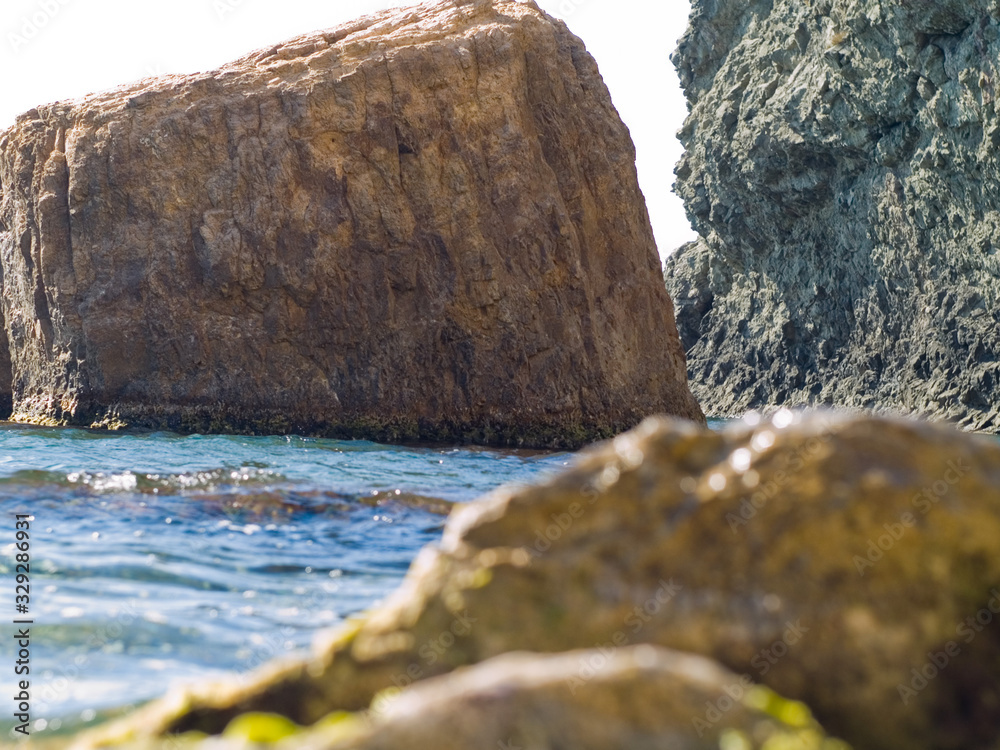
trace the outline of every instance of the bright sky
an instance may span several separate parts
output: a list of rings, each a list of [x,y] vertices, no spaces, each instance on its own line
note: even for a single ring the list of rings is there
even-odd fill
[[[0,20],[0,69],[7,71],[0,84],[0,130],[12,124],[16,115],[37,105],[101,90],[151,75],[209,70],[254,50],[311,30],[328,28],[364,14],[389,7],[414,4],[412,0],[171,0],[170,4],[116,0],[3,0],[4,12]],[[689,10],[689,0],[539,0],[540,7],[565,20],[596,58],[616,104],[636,143],[640,183],[645,194],[662,258],[694,236],[680,202],[672,193],[673,169],[682,151],[675,137],[687,110],[669,57],[685,27]]]

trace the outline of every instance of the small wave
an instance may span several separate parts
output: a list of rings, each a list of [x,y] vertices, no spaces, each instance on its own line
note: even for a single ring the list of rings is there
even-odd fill
[[[73,490],[83,490],[88,494],[116,494],[120,493],[161,494],[187,494],[248,487],[264,487],[286,482],[285,476],[266,467],[245,465],[236,468],[226,467],[198,471],[168,474],[125,471],[117,472],[99,472],[77,471],[66,473],[36,470],[22,470],[5,477],[0,477],[0,490],[21,487],[35,488],[51,486]]]
[[[260,465],[244,465],[237,468],[222,468],[179,474],[140,474],[136,487],[141,491],[162,490],[175,491],[209,491],[222,488],[241,487],[258,487],[286,482],[285,477],[277,472]]]

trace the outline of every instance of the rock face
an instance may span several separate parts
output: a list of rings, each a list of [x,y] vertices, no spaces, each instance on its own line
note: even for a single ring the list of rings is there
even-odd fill
[[[963,436],[950,428],[897,421],[816,416],[799,421],[783,410],[770,422],[738,426],[720,435],[681,421],[649,420],[635,430],[585,454],[576,467],[538,486],[504,489],[452,513],[441,546],[423,551],[400,590],[380,608],[329,639],[309,660],[275,665],[245,683],[201,686],[148,706],[123,725],[108,727],[97,741],[194,730],[217,733],[244,711],[277,711],[308,725],[335,710],[360,711],[416,683],[517,650],[548,652],[590,648],[606,660],[638,644],[651,644],[712,658],[736,674],[808,705],[826,729],[862,750],[994,749],[1000,736],[1000,446],[991,438]],[[727,712],[711,701],[689,719],[717,726]],[[575,676],[584,681],[601,669],[583,659]]]
[[[390,439],[440,439],[533,445],[574,444],[633,424],[657,410],[702,419],[686,384],[686,369],[635,169],[633,144],[583,43],[531,3],[475,1],[432,4],[363,18],[348,26],[296,38],[206,74],[162,78],[29,111],[0,140],[0,253],[7,338],[14,414],[21,421],[158,427],[204,431],[295,432]]]
[[[1000,11],[986,0],[883,2],[872,0],[694,0],[690,26],[674,58],[692,110],[681,136],[687,151],[678,168],[678,189],[701,239],[670,257],[666,272],[688,356],[693,389],[708,414],[741,414],[747,409],[782,405],[827,404],[925,414],[989,432],[1000,430],[1000,341],[997,336],[1000,269],[997,238],[1000,227],[1000,123],[997,106]]]

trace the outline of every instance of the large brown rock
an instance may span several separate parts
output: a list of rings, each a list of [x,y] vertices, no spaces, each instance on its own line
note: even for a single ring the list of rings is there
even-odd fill
[[[4,273],[3,307],[9,344],[16,420],[142,425],[190,430],[288,431],[395,439],[444,439],[532,445],[572,444],[628,426],[656,410],[699,419],[702,414],[687,388],[685,365],[635,169],[633,145],[593,61],[578,38],[530,2],[440,2],[371,16],[344,27],[306,35],[251,55],[211,73],[146,80],[106,93],[30,110],[0,140],[0,254]]]
[[[769,422],[739,425],[720,435],[688,423],[655,419],[583,455],[576,467],[535,487],[502,489],[452,513],[440,547],[427,549],[418,557],[401,589],[379,609],[330,639],[307,661],[277,664],[242,684],[203,685],[153,704],[124,725],[107,728],[105,739],[192,730],[218,732],[244,711],[278,711],[306,725],[337,709],[365,710],[376,696],[514,650],[555,652],[582,647],[610,652],[644,642],[710,657],[736,673],[808,705],[826,729],[862,750],[993,750],[1000,735],[1000,444],[922,423],[818,415],[800,420],[782,410]],[[695,718],[714,722],[711,705]]]

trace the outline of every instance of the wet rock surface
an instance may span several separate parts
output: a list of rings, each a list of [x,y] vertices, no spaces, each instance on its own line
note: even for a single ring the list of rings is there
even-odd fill
[[[541,446],[574,445],[624,429],[659,410],[700,420],[702,414],[686,386],[686,369],[636,173],[634,146],[583,43],[531,3],[474,1],[431,4],[369,16],[340,28],[309,34],[257,52],[211,73],[150,79],[117,90],[33,109],[0,137],[0,259],[3,271],[3,314],[9,347],[0,345],[0,381],[11,381],[16,421],[166,428],[186,431],[276,433]]]
[[[782,410],[770,421],[735,426],[720,434],[678,421],[655,419],[584,454],[573,469],[532,487],[503,489],[452,513],[440,548],[428,548],[418,557],[401,589],[382,606],[320,645],[308,661],[277,664],[247,682],[197,687],[152,704],[122,724],[110,725],[87,742],[154,737],[162,732],[219,732],[244,711],[275,711],[308,725],[336,710],[361,711],[424,681],[514,651],[556,652],[586,648],[608,657],[645,643],[708,657],[740,677],[807,705],[827,731],[862,749],[993,748],[1000,737],[1000,504],[1000,447],[990,438],[965,436],[950,428],[911,422],[821,415],[800,418]],[[718,725],[723,712],[706,704],[688,719]]]
[[[687,151],[679,166],[677,187],[700,238],[667,260],[667,285],[678,307],[678,325],[688,352],[692,388],[708,414],[740,415],[750,408],[824,404],[918,414],[953,420],[976,430],[1000,431],[997,394],[1000,387],[997,236],[1000,211],[996,61],[1000,52],[1000,16],[994,2],[871,2],[864,0],[717,2],[695,0],[689,29],[674,58],[692,110],[681,136]]]

